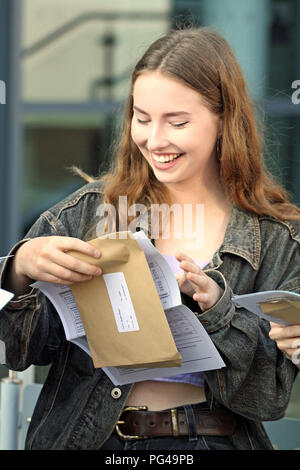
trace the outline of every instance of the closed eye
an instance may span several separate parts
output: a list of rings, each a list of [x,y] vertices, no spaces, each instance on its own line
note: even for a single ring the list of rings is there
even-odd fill
[[[144,120],[137,118],[137,122],[141,124],[145,124],[144,125],[150,122],[148,120]]]
[[[184,121],[186,122],[178,123],[171,123],[172,126],[178,128],[183,127],[187,124],[188,124],[189,121]]]

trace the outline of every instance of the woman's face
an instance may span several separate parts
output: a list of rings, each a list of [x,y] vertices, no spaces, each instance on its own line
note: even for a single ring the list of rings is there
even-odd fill
[[[187,86],[159,72],[155,71],[144,73],[138,77],[134,85],[133,94],[133,114],[131,130],[132,138],[151,167],[157,179],[161,182],[167,184],[191,184],[203,179],[203,175],[210,180],[218,176],[218,167],[215,154],[216,140],[220,134],[221,122],[220,118],[207,109],[202,102],[201,95]]]

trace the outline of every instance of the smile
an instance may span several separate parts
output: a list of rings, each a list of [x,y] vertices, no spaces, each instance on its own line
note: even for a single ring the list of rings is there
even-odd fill
[[[169,154],[157,155],[152,153],[151,156],[154,167],[160,170],[167,170],[173,168],[184,154],[184,153],[173,154]]]
[[[152,154],[152,158],[156,161],[154,162],[162,163],[166,163],[171,162],[183,155],[183,153],[180,153],[176,154],[168,154],[160,155]]]

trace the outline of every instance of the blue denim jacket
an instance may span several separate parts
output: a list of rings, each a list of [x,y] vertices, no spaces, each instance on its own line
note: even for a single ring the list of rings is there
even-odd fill
[[[211,409],[223,407],[230,409],[238,416],[238,425],[231,439],[236,449],[270,449],[271,445],[260,421],[275,420],[283,417],[290,398],[291,389],[298,369],[286,358],[269,337],[269,322],[242,308],[236,308],[232,301],[232,295],[274,289],[282,289],[300,293],[300,222],[281,222],[269,217],[258,217],[234,206],[222,245],[204,271],[224,288],[224,294],[214,306],[203,313],[196,309],[197,304],[190,299],[189,304],[209,334],[224,360],[226,368],[204,372],[206,397]],[[112,432],[133,385],[115,387],[101,369],[95,369],[90,357],[79,348],[66,340],[59,317],[54,308],[40,292],[33,289],[30,293],[14,299],[0,313],[0,337],[6,344],[7,365],[11,370],[21,371],[33,364],[40,365],[52,364],[33,415],[27,437],[26,449],[98,449]],[[97,235],[93,230],[97,223],[96,211],[103,198],[103,187],[99,182],[88,184],[41,215],[25,238],[56,235],[77,237],[81,239],[93,238]],[[4,286],[6,268],[10,260],[6,260],[1,267],[1,286]],[[11,250],[13,254],[19,244]]]

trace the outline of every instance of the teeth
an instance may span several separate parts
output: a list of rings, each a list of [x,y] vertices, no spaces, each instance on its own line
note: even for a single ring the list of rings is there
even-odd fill
[[[178,153],[180,154],[167,154],[169,155],[160,156],[153,154],[152,155],[155,161],[159,162],[160,163],[166,163],[172,161],[176,158],[180,156],[182,154]]]

